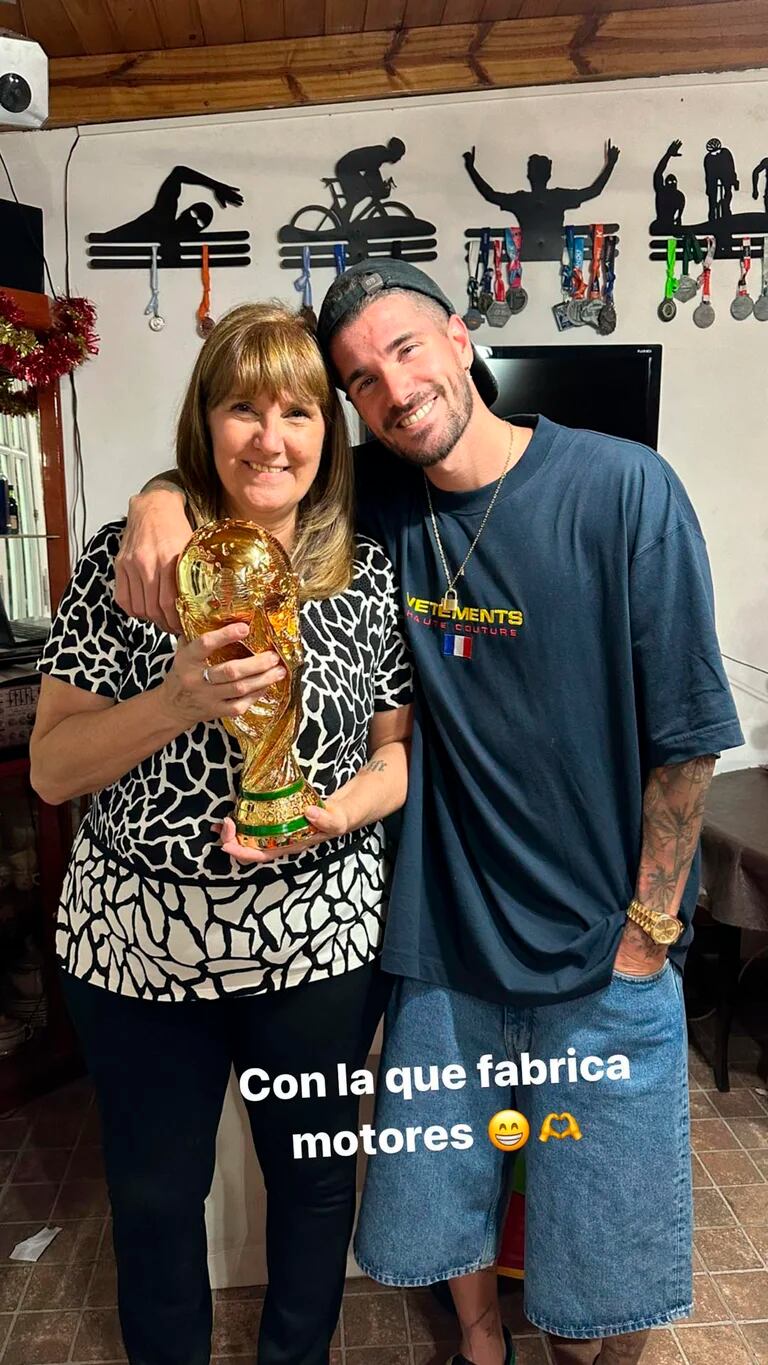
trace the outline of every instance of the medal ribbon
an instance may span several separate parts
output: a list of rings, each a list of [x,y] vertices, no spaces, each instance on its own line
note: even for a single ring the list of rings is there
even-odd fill
[[[677,289],[676,268],[677,239],[671,237],[667,239],[667,269],[664,296],[665,299],[672,299]]]
[[[573,240],[573,262],[571,276],[570,292],[573,299],[579,300],[584,298],[587,288],[583,273],[585,250],[585,237],[576,235]]]
[[[683,239],[683,273],[687,274],[691,262],[699,264],[703,261],[704,254],[697,238],[693,233],[686,233]]]
[[[151,243],[151,250],[150,277],[150,285],[151,293],[149,302],[144,311],[145,316],[152,314],[155,318],[159,317],[159,278],[158,263],[159,243]]]
[[[605,303],[612,303],[616,278],[615,269],[615,261],[618,239],[616,235],[607,235],[604,240],[603,261],[604,282],[603,296]]]
[[[712,236],[707,236],[707,242],[706,253],[704,257],[702,271],[700,279],[703,300],[710,301],[711,276],[712,267],[715,256],[716,246],[716,239]]]
[[[202,299],[196,311],[196,316],[200,324],[209,316],[210,308],[211,283],[209,257],[209,248],[208,243],[203,243],[201,251],[201,273],[203,289]]]
[[[307,308],[312,308],[311,267],[311,255],[309,246],[305,245],[302,249],[302,254],[303,272],[298,280],[294,281],[294,288],[298,291],[302,291],[302,307]]]
[[[563,296],[570,296],[574,266],[575,248],[575,232],[573,227],[566,227],[565,236],[566,260],[562,263],[561,272],[561,283]]]
[[[590,299],[597,299],[601,298],[600,277],[600,268],[602,255],[604,235],[604,225],[595,223],[592,228],[592,252],[589,294]]]
[[[494,297],[497,302],[506,302],[506,289],[504,284],[502,268],[502,242],[500,238],[494,238],[493,243],[494,269]]]
[[[738,291],[739,296],[746,296],[747,292],[747,278],[751,268],[751,238],[744,238],[743,241],[741,255],[741,266]]]
[[[522,284],[522,269],[521,258],[522,230],[518,227],[504,230],[505,244],[508,261],[508,281],[510,289],[520,289]]]
[[[337,276],[343,273],[346,269],[346,252],[344,244],[337,244],[333,247],[336,272]]]
[[[480,237],[481,290],[486,293],[491,293],[492,279],[490,264],[491,237],[490,232],[490,228],[482,228]]]

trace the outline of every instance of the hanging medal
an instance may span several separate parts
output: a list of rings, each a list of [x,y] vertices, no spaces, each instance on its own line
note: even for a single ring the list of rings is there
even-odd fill
[[[568,307],[570,296],[573,267],[575,234],[573,227],[567,227],[565,231],[563,255],[561,259],[560,278],[562,298],[560,302],[553,306],[552,310],[558,331],[562,332],[570,329],[573,325],[568,319]]]
[[[199,336],[204,340],[216,324],[210,314],[210,300],[211,288],[209,254],[209,248],[207,243],[203,243],[201,249],[201,274],[203,290],[201,301],[196,311],[196,329]]]
[[[468,278],[467,289],[469,304],[462,319],[469,330],[475,330],[483,324],[484,317],[478,306],[479,281],[478,276],[480,261],[479,247],[473,271],[471,260],[473,247],[471,242],[467,241],[465,251]]]
[[[151,247],[150,280],[151,293],[149,302],[144,311],[144,315],[149,317],[149,326],[152,331],[158,332],[164,328],[165,320],[159,313],[159,275],[158,262],[159,244],[153,243]]]
[[[610,335],[615,331],[617,323],[617,316],[614,302],[615,274],[615,262],[618,240],[617,235],[607,235],[604,240],[603,259],[603,304],[597,319],[597,330],[602,335]]]
[[[567,317],[572,326],[583,326],[582,309],[587,287],[583,272],[585,253],[585,238],[581,236],[573,236],[573,251],[570,284],[570,300],[567,307]]]
[[[675,298],[676,302],[690,302],[696,295],[698,286],[696,280],[688,273],[691,261],[700,264],[704,254],[696,237],[693,233],[686,233],[683,238],[683,248],[682,271],[681,276],[677,283]]]
[[[333,247],[335,267],[337,276],[343,273],[346,269],[346,250],[344,244],[337,244]]]
[[[676,316],[677,312],[674,296],[677,290],[676,267],[677,239],[670,237],[667,241],[667,266],[664,297],[657,310],[657,314],[660,320],[665,323],[671,322]]]
[[[711,301],[711,276],[716,247],[716,239],[712,236],[707,236],[707,248],[702,270],[699,280],[702,297],[693,314],[694,324],[698,327],[704,329],[712,325],[715,320],[715,311]]]
[[[731,316],[736,320],[745,320],[754,312],[754,302],[748,292],[747,280],[751,267],[751,238],[744,238],[740,258],[740,275],[738,284],[737,293],[730,305]]]
[[[768,239],[764,238],[762,245],[761,274],[761,292],[755,301],[754,308],[754,317],[759,321],[768,321]]]
[[[487,320],[489,325],[496,328],[503,327],[508,321],[511,315],[511,310],[506,298],[507,291],[504,281],[502,266],[502,242],[500,238],[494,238],[493,243],[494,271],[494,300],[487,312]]]
[[[513,315],[519,313],[526,307],[528,300],[527,292],[522,286],[522,264],[521,259],[522,237],[522,230],[518,226],[510,229],[506,229],[504,234],[507,259],[508,288],[506,294],[506,300]]]
[[[592,230],[590,280],[587,301],[582,305],[581,312],[582,321],[587,325],[597,327],[598,318],[603,308],[600,274],[604,235],[604,228],[602,224],[594,224]]]
[[[494,301],[494,296],[492,290],[492,272],[490,263],[491,245],[491,239],[490,228],[482,228],[480,238],[480,288],[478,298],[478,306],[481,312],[486,316]]]

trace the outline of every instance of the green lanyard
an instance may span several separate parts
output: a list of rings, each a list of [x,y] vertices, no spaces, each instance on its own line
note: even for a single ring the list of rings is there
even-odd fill
[[[667,271],[664,295],[665,299],[672,299],[679,285],[675,276],[676,266],[677,238],[668,238],[667,243]]]

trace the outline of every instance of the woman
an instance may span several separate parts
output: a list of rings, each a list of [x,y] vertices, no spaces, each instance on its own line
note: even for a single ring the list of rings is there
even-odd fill
[[[287,1101],[270,1096],[247,1106],[267,1190],[267,1254],[269,1277],[259,1336],[259,1365],[322,1365],[338,1318],[355,1201],[355,1158],[293,1159],[292,1133],[356,1129],[358,1100],[335,1094],[336,1065],[363,1066],[387,993],[376,961],[385,910],[386,874],[380,818],[403,805],[406,789],[411,682],[389,562],[375,543],[353,537],[351,460],[342,413],[313,337],[301,319],[278,305],[245,305],[221,320],[200,350],[176,430],[178,471],[204,521],[229,515],[255,521],[272,532],[289,552],[302,581],[303,721],[296,745],[305,773],[326,804],[306,811],[315,832],[311,844],[270,854],[237,846],[231,819],[241,765],[239,745],[218,721],[245,712],[263,688],[282,675],[278,657],[259,655],[207,668],[207,656],[248,629],[234,624],[186,644],[143,620],[131,620],[113,603],[114,563],[124,522],[104,526],[86,548],[59,609],[41,662],[42,688],[31,750],[33,786],[50,803],[97,793],[74,845],[56,929],[65,993],[96,1085],[113,1216],[121,1325],[132,1365],[204,1365],[210,1359],[211,1313],[203,1204],[213,1175],[215,1138],[231,1065],[293,1076],[319,1071],[327,1077],[327,1097]]]

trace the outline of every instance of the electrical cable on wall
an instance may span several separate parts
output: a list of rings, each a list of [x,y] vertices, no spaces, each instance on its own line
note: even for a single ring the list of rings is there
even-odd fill
[[[71,541],[75,557],[83,550],[86,541],[87,507],[79,414],[78,394],[74,371],[69,374],[72,411],[73,447],[74,455],[74,484],[70,523]],[[64,221],[65,243],[65,286],[67,295],[71,295],[70,280],[69,184],[70,165],[72,157],[81,135],[79,126],[76,126],[74,139],[66,159],[64,173]],[[78,503],[82,508],[82,521],[80,535],[77,528],[77,515]]]

